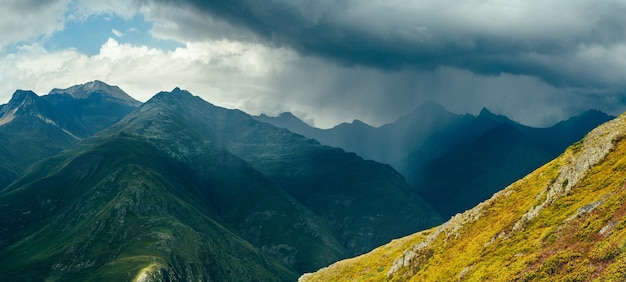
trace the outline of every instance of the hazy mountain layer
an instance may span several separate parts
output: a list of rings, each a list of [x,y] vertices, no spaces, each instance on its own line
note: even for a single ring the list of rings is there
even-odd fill
[[[496,194],[489,200],[435,228],[396,240],[365,255],[336,263],[315,273],[303,276],[299,281],[336,281],[340,280],[359,281],[511,281],[622,281],[626,275],[626,252],[624,247],[626,218],[626,191],[624,187],[624,169],[626,165],[626,114],[601,126],[589,133],[584,140],[573,145],[562,155]]]
[[[465,210],[488,198],[493,194],[556,156],[572,143],[580,139],[589,131],[601,123],[608,121],[611,117],[603,113],[592,110],[548,128],[533,128],[519,124],[503,116],[493,114],[484,108],[478,116],[453,114],[435,102],[427,102],[411,113],[390,124],[375,128],[358,121],[342,124],[327,130],[312,128],[288,113],[276,117],[258,116],[258,120],[287,128],[299,134],[318,140],[324,144],[340,147],[351,152],[355,152],[364,158],[390,164],[398,169],[419,194],[429,201],[445,218]]]
[[[528,174],[538,167],[540,162],[546,163],[553,157],[551,153],[534,143],[509,124],[504,123],[489,130],[479,137],[468,144],[456,148],[444,156],[429,162],[425,169],[421,183],[428,183],[428,190],[419,193],[426,199],[443,215],[448,218],[458,212],[472,208],[475,204],[491,197],[494,193],[510,184],[513,179],[519,179],[521,173]]]

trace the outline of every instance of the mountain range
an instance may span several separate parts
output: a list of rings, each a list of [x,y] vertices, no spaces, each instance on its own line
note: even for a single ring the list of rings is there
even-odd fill
[[[241,111],[218,107],[180,88],[158,93],[142,104],[117,87],[96,80],[39,96],[31,91],[17,90],[7,104],[0,106],[0,281],[82,280],[97,281],[293,281],[304,272],[311,272],[345,258],[361,255],[396,238],[403,237],[358,258],[344,261],[302,279],[330,281],[347,279],[442,280],[473,278],[501,280],[484,263],[514,270],[502,278],[540,279],[551,273],[565,273],[565,260],[594,266],[579,277],[587,278],[599,269],[618,275],[622,254],[620,245],[621,215],[619,180],[611,177],[621,170],[623,117],[595,131],[552,162],[472,210],[470,204],[490,197],[494,192],[555,156],[578,136],[609,117],[594,110],[547,128],[526,127],[485,109],[477,116],[452,114],[432,101],[394,123],[376,128],[358,121],[328,130],[313,129],[292,115],[253,117]],[[460,209],[470,209],[440,226],[432,228]],[[590,256],[577,249],[560,250],[572,244],[599,254]],[[554,251],[537,253],[535,249],[524,249],[524,244]],[[525,264],[501,265],[521,256]],[[553,260],[556,266],[547,270],[541,265]],[[570,237],[574,229],[587,232]],[[543,239],[528,243],[528,236]],[[430,268],[436,274],[423,274]]]
[[[454,114],[435,102],[426,102],[412,112],[392,123],[376,128],[357,120],[325,130],[311,127],[290,113],[284,113],[276,117],[262,115],[254,118],[319,141],[323,144],[339,147],[368,159],[390,164],[403,175],[419,195],[424,198],[446,218],[473,207],[496,192],[557,156],[568,146],[579,140],[592,129],[614,117],[593,109],[547,128],[535,128],[523,125],[483,108],[478,116]]]
[[[338,262],[317,272],[302,276],[299,281],[580,281],[623,281],[626,276],[626,188],[624,179],[626,164],[626,113],[596,128],[556,158],[491,197],[475,207],[455,216],[440,226],[398,239],[380,247],[367,254]]]
[[[430,205],[413,192],[402,176],[390,166],[371,161],[259,121],[240,111],[217,107],[182,89],[159,93],[141,105],[117,88],[97,81],[61,90],[55,90],[42,97],[28,91],[17,91],[9,103],[2,107],[1,137],[12,142],[0,150],[11,151],[30,139],[40,142],[32,146],[49,146],[45,152],[34,154],[27,162],[22,159],[29,151],[18,153],[2,163],[13,171],[0,193],[0,280],[91,280],[180,281],[184,280],[251,281],[293,281],[301,273],[315,270],[345,257],[361,254],[392,239],[434,226],[443,220]],[[33,122],[46,130],[32,131]],[[30,133],[19,139],[19,133]]]
[[[14,180],[29,166],[35,162],[54,155],[65,149],[77,144],[81,140],[113,124],[142,104],[132,98],[117,87],[109,86],[100,81],[94,81],[86,84],[65,89],[54,89],[47,95],[40,97],[31,91],[17,90],[7,104],[0,106],[0,189],[6,186]],[[75,93],[82,93],[78,97]]]

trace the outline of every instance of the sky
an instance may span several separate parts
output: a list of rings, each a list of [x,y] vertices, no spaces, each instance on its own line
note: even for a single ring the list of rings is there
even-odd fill
[[[589,109],[597,109],[617,116],[626,110],[626,0],[469,0],[465,1],[435,0],[213,0],[0,0],[0,104],[6,103],[16,89],[32,90],[43,96],[54,88],[64,88],[94,80],[118,86],[138,100],[145,101],[158,92],[180,87],[216,105],[240,109],[249,113],[275,115],[289,110],[310,124],[324,128],[358,119],[373,125],[382,125],[410,112],[426,101],[438,102],[452,112],[476,114],[484,107],[530,126],[548,126]]]

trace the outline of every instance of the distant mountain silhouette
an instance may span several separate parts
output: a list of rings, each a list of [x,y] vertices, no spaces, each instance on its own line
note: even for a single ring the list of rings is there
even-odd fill
[[[437,103],[429,101],[392,123],[376,128],[360,122],[344,123],[330,129],[317,129],[295,120],[295,116],[286,113],[280,116],[290,116],[290,123],[278,123],[279,118],[264,117],[259,120],[283,127],[328,145],[339,147],[368,159],[390,164],[401,172],[417,193],[422,195],[444,216],[450,216],[469,208],[558,155],[568,146],[581,139],[588,131],[614,117],[595,110],[591,110],[547,128],[534,128],[517,123],[504,116],[495,114],[484,108],[477,116],[456,114],[450,112]],[[521,158],[519,162],[510,162],[516,156]]]

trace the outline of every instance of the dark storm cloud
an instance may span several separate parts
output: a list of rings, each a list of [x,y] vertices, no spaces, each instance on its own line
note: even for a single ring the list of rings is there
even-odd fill
[[[122,0],[100,1],[85,0],[29,1],[8,0],[7,9],[0,9],[0,53],[18,52],[24,56],[0,56],[3,85],[9,89],[19,81],[46,81],[51,85],[54,77],[64,77],[63,68],[49,69],[43,66],[81,66],[73,63],[61,64],[51,59],[67,56],[95,64],[87,71],[76,67],[76,74],[96,74],[92,69],[97,65],[109,77],[118,76],[135,89],[146,89],[165,84],[161,90],[180,86],[223,106],[235,107],[256,113],[298,112],[322,127],[357,118],[377,125],[391,121],[419,106],[425,100],[435,100],[457,113],[477,113],[483,107],[531,125],[547,125],[593,107],[617,115],[626,109],[626,2],[622,0],[553,0],[439,0],[435,1],[409,0],[219,0],[207,1],[185,0]],[[139,15],[153,26],[149,33],[156,39],[172,39],[183,44],[176,51],[165,51],[107,41],[97,56],[85,57],[72,51],[45,56],[51,50],[40,50],[45,39],[58,32],[68,32],[66,22],[84,23],[91,15],[118,15],[127,20]],[[159,80],[151,70],[140,77],[129,76],[127,68],[119,68],[128,59],[138,66],[150,65],[152,70],[162,70]],[[21,72],[12,67],[22,57],[33,66]],[[104,63],[96,63],[101,56],[113,59]],[[26,41],[33,45],[14,45]],[[105,78],[89,76],[88,80]],[[111,36],[108,28],[105,36]]]
[[[304,55],[318,56],[348,66],[364,66],[387,70],[410,68],[430,71],[442,66],[451,66],[486,75],[497,75],[501,73],[532,75],[558,87],[567,86],[589,88],[621,87],[626,85],[623,78],[607,79],[601,65],[615,66],[614,56],[622,54],[618,47],[626,45],[626,4],[622,1],[512,1],[430,1],[426,3],[422,1],[288,1],[280,0],[258,1],[251,0],[211,1],[189,0],[184,1],[154,0],[201,13],[252,33],[266,45],[291,47]],[[594,52],[591,57],[586,56],[590,50]]]

